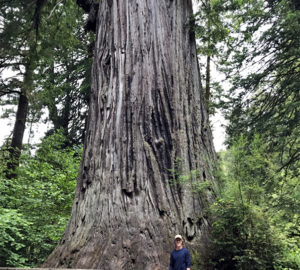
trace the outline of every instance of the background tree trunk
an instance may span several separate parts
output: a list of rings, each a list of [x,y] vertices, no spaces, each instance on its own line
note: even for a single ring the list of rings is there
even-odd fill
[[[19,165],[19,161],[23,144],[23,139],[26,126],[26,122],[29,108],[29,103],[28,94],[32,91],[33,83],[32,79],[33,73],[33,68],[32,59],[31,58],[25,66],[26,72],[25,70],[24,80],[19,97],[18,104],[11,143],[9,151],[10,152],[10,156],[7,162],[6,177],[9,179],[16,177],[16,170]]]
[[[211,57],[209,54],[206,59],[207,60],[206,63],[206,79],[205,94],[205,98],[208,109],[209,107],[211,93],[210,88],[211,88],[210,81],[210,75],[211,77],[210,69]]]
[[[187,246],[197,248],[204,257],[208,225],[205,215],[205,207],[213,195],[209,190],[200,196],[192,190],[191,183],[198,181],[213,180],[211,173],[215,159],[211,133],[201,91],[194,35],[188,27],[189,17],[192,13],[192,4],[190,0],[101,0],[99,4],[90,106],[84,153],[70,221],[60,243],[43,266],[56,267],[115,269],[166,269],[169,261],[169,253],[173,247],[173,236],[178,233],[184,234]],[[187,175],[194,170],[198,170],[198,176],[190,179],[189,184],[179,184],[175,181],[178,174]]]

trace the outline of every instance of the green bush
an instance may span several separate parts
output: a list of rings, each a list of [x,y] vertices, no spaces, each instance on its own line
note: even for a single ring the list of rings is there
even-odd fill
[[[65,142],[64,136],[59,132],[44,139],[33,156],[29,151],[23,151],[20,164],[17,173],[17,177],[13,179],[6,179],[3,173],[1,174],[0,189],[0,219],[1,223],[0,230],[0,239],[1,255],[0,266],[4,266],[19,267],[24,266],[35,267],[41,264],[54,248],[61,237],[69,217],[71,210],[76,182],[81,156],[81,149],[68,148],[64,148]]]
[[[270,226],[268,217],[266,217],[259,207],[241,204],[238,200],[220,199],[211,207],[212,214],[215,218],[212,228],[212,233],[215,255],[213,259],[216,269],[274,269],[275,265],[279,264],[282,256],[282,246],[281,241],[277,236],[277,232]]]
[[[26,220],[25,216],[20,213],[16,210],[10,209],[0,208],[0,258],[1,266],[10,266],[21,267],[25,265],[27,260],[24,256],[26,247],[25,244],[26,239],[30,230],[31,223]]]

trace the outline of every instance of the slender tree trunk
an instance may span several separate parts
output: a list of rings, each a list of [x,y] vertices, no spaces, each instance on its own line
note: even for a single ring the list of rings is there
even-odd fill
[[[24,67],[26,68],[23,85],[21,91],[19,99],[18,104],[15,122],[13,132],[12,139],[9,151],[10,153],[10,157],[7,163],[6,177],[10,179],[16,176],[15,170],[19,165],[19,160],[20,158],[26,124],[26,122],[28,111],[29,102],[28,97],[28,93],[30,93],[32,86],[32,82],[33,70],[30,62]]]
[[[209,114],[209,109],[211,93],[211,71],[210,73],[211,67],[211,51],[210,53],[211,47],[211,16],[211,7],[210,0],[209,0],[205,3],[205,7],[206,5],[208,10],[207,24],[208,40],[207,46],[209,51],[206,60],[206,77],[205,96],[205,100],[207,105],[208,111]]]
[[[207,249],[208,221],[204,210],[213,197],[212,191],[197,193],[193,184],[207,180],[213,181],[211,173],[215,159],[215,155],[203,97],[201,93],[194,35],[187,26],[192,10],[192,0],[103,0],[99,3],[97,23],[97,36],[92,77],[92,85],[88,125],[81,169],[79,174],[74,203],[70,220],[60,243],[44,264],[44,267],[61,267],[111,269],[167,269],[169,261],[169,253],[173,248],[173,236],[179,233],[184,235],[188,247],[197,249],[204,258]],[[191,176],[187,184],[177,182],[176,174],[187,175],[195,170],[199,173],[197,177]]]
[[[206,80],[205,99],[208,107],[209,107],[210,97],[211,94],[210,89],[210,77],[211,75],[210,70],[211,56],[209,55],[207,56],[206,71]]]

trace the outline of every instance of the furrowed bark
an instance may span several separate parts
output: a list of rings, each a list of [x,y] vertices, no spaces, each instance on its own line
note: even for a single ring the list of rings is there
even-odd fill
[[[70,221],[60,243],[44,264],[43,267],[60,267],[114,269],[167,269],[169,261],[169,253],[173,247],[173,235],[180,233],[184,235],[188,247],[197,249],[204,257],[208,232],[208,221],[205,215],[205,208],[212,199],[213,194],[209,191],[203,192],[201,196],[191,188],[193,183],[213,180],[211,173],[215,157],[209,125],[200,83],[194,35],[187,26],[192,12],[192,3],[188,0],[100,0],[99,5],[96,33],[97,37],[93,67],[91,97],[87,132],[82,162]],[[192,176],[186,184],[178,183],[178,174],[187,175],[197,170],[197,176]]]

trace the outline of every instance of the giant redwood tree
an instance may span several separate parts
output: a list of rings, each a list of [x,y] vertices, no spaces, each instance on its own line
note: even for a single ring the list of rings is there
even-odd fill
[[[212,198],[210,190],[196,190],[197,184],[206,181],[213,181],[211,173],[215,157],[209,125],[200,83],[194,34],[189,26],[192,12],[192,0],[101,0],[97,5],[87,1],[77,1],[92,13],[96,14],[96,37],[89,114],[83,157],[76,190],[75,199],[70,220],[60,243],[44,264],[44,266],[61,267],[111,269],[166,269],[169,261],[169,253],[173,247],[173,236],[179,232],[185,236],[187,246],[197,249],[203,257],[205,255],[208,230],[208,222],[205,212],[205,208]]]

